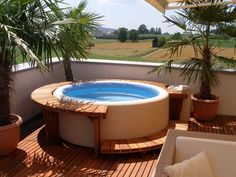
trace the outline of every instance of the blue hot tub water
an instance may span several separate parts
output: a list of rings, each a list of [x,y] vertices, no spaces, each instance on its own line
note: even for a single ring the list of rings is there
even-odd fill
[[[96,102],[113,102],[132,101],[139,100],[156,97],[160,94],[158,90],[153,86],[145,84],[134,83],[112,82],[86,82],[84,83],[74,84],[69,87],[66,87],[62,89],[62,93],[63,95],[72,99],[75,99],[83,101]]]

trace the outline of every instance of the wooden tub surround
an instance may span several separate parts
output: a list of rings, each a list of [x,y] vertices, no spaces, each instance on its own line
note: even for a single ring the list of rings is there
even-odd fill
[[[180,126],[181,124],[174,122],[170,122],[166,129],[160,132],[158,132],[149,136],[141,137],[132,139],[112,140],[104,140],[100,143],[100,120],[106,118],[107,106],[101,105],[97,105],[90,103],[81,103],[70,101],[62,101],[55,97],[52,93],[59,87],[65,85],[72,84],[72,82],[61,82],[44,86],[37,89],[32,92],[31,97],[34,102],[40,106],[43,110],[43,115],[45,123],[46,136],[47,140],[56,143],[60,141],[59,128],[58,129],[59,119],[59,112],[68,112],[80,115],[83,115],[93,122],[94,136],[95,154],[98,156],[99,152],[104,153],[126,153],[139,152],[151,150],[159,148],[163,145],[163,138],[165,138],[166,133],[167,129],[173,127],[177,129],[187,129],[187,127]],[[182,105],[183,99],[187,98],[187,94],[180,93],[174,92],[169,92],[169,120],[179,120],[180,113]],[[158,86],[166,89],[168,85],[161,83],[145,81],[131,80],[133,82],[140,82]]]
[[[107,110],[107,106],[96,105],[92,104],[81,104],[70,102],[63,102],[61,101],[53,95],[53,91],[59,87],[65,85],[73,83],[71,82],[60,82],[62,83],[57,83],[44,86],[37,89],[32,92],[31,97],[34,102],[40,105],[40,106],[43,110],[43,115],[46,127],[46,134],[47,140],[57,143],[59,141],[60,141],[58,125],[59,120],[58,119],[58,112],[62,111],[66,111],[74,113],[79,114],[85,115],[87,117],[93,122],[94,134],[95,153],[98,154],[100,145],[100,119],[105,118],[105,117]]]

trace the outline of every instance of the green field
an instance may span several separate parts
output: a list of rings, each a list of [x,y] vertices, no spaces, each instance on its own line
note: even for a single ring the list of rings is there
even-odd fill
[[[121,43],[116,40],[112,39],[96,39],[93,41],[95,45],[88,51],[89,53],[88,58],[99,59],[114,60],[141,61],[146,62],[144,61],[155,62],[160,62],[165,60],[168,58],[163,57],[159,54],[158,56],[157,54],[151,55],[151,54],[156,52],[160,49],[156,48],[152,48],[152,39],[139,40],[139,41],[134,43],[130,42]],[[235,58],[235,53],[233,52],[235,45],[235,41],[232,37],[231,39],[211,39],[211,43],[212,43],[216,46],[220,45],[221,49],[226,49],[231,48],[231,53],[228,55],[232,55],[233,58]],[[18,55],[17,59],[17,63],[22,63],[22,57]],[[161,35],[167,39],[167,41],[170,37],[170,35]],[[56,55],[53,51],[53,57],[56,57]],[[156,35],[156,36],[160,36],[160,35]],[[148,56],[150,55],[151,57]]]
[[[232,39],[226,39],[228,40],[224,39],[216,40],[211,40],[211,41],[214,45],[218,47],[219,46],[223,48],[235,48],[236,47],[235,44],[236,43],[235,39],[231,38]]]
[[[110,43],[115,42],[118,40],[112,39],[94,39],[93,43],[95,44],[99,44]]]

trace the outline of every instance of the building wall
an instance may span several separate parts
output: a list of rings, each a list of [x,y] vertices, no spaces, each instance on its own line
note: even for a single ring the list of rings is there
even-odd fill
[[[53,65],[53,70],[51,73],[47,72],[43,72],[41,73],[38,69],[34,68],[28,69],[30,68],[23,69],[19,68],[17,72],[12,75],[12,77],[14,81],[12,84],[11,97],[11,112],[19,115],[22,116],[23,120],[25,121],[40,113],[41,109],[34,103],[33,103],[31,99],[31,92],[41,86],[52,83],[57,82],[59,82],[63,80],[63,71],[61,65],[62,64],[57,63]]]
[[[157,64],[149,63],[125,62],[113,61],[91,60],[87,60],[82,62],[73,62],[72,69],[73,67],[74,77],[78,80],[105,79],[126,79],[147,80],[161,82],[166,83],[171,85],[180,84],[186,84],[179,75],[180,73],[178,68],[175,68],[171,74],[163,74],[157,77],[154,73],[148,74]],[[34,68],[28,69],[20,69],[13,76],[14,80],[12,94],[11,96],[12,112],[21,115],[24,121],[29,119],[34,116],[40,112],[40,108],[32,102],[30,96],[32,91],[40,86],[55,82],[64,81],[64,72],[60,63],[55,63],[53,67],[53,73],[43,73],[43,76],[38,70]],[[218,114],[231,115],[236,116],[235,102],[236,98],[236,94],[234,93],[236,89],[236,78],[234,73],[232,72],[219,71],[218,73],[222,83],[221,87],[213,90],[213,93],[221,97],[221,102]],[[199,84],[197,83],[190,84],[192,92],[196,92]]]

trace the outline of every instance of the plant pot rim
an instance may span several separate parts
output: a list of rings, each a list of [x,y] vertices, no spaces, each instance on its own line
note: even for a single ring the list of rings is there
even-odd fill
[[[206,99],[200,99],[195,96],[196,95],[198,94],[191,94],[191,99],[195,101],[207,103],[213,103],[221,101],[220,100],[220,98],[215,95],[212,95],[216,98],[214,99],[210,99],[212,100]]]
[[[6,125],[0,126],[0,131],[4,131],[8,129],[10,129],[14,127],[18,127],[23,121],[21,117],[19,115],[15,114],[11,114],[11,118],[16,121],[14,121],[14,122],[8,125]]]

